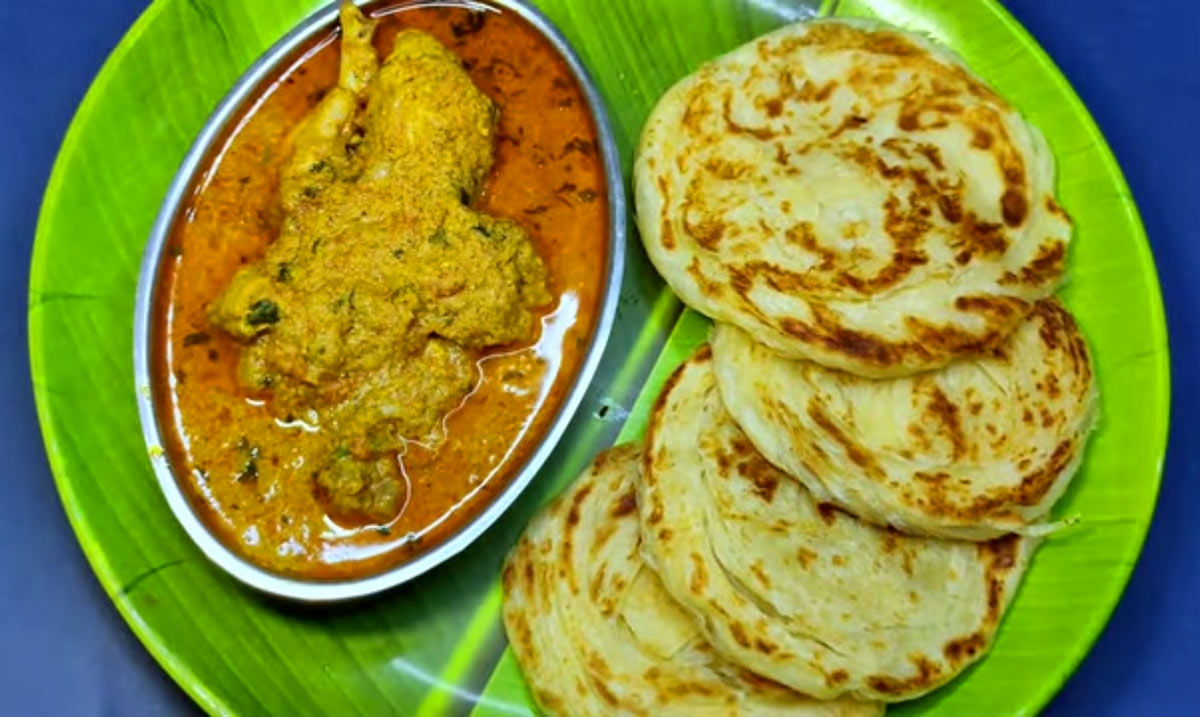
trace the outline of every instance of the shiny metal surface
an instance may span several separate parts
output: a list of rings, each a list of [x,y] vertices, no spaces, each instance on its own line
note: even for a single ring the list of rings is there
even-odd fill
[[[547,38],[571,69],[584,92],[596,126],[605,171],[609,208],[609,266],[595,331],[579,371],[556,416],[533,453],[500,494],[456,534],[415,559],[377,575],[348,581],[315,581],[295,579],[267,571],[242,558],[216,538],[193,509],[167,459],[151,387],[151,359],[154,340],[153,313],[161,264],[176,217],[185,207],[186,193],[213,144],[270,75],[312,37],[329,31],[337,20],[337,2],[314,13],[268,50],[246,71],[217,107],[197,137],[171,183],[149,237],[140,269],[134,316],[134,366],[139,414],[151,464],[168,505],[187,533],[207,558],[244,584],[271,595],[306,602],[333,602],[371,595],[414,579],[465,549],[502,515],[537,474],[577,411],[600,362],[615,320],[624,268],[627,211],[619,158],[607,112],[596,86],[567,40],[540,12],[522,0],[490,0],[486,3],[459,0],[423,4],[456,5],[485,11],[497,9],[517,13]]]

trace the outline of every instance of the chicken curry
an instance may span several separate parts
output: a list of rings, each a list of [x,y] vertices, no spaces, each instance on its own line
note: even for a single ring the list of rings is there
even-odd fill
[[[316,579],[354,577],[384,570],[434,545],[471,518],[521,465],[561,402],[591,337],[607,260],[607,213],[602,163],[586,102],[567,65],[537,32],[511,13],[403,6],[370,17],[344,2],[340,37],[325,37],[273,80],[214,154],[174,232],[159,294],[156,388],[173,466],[215,533],[250,560],[277,572]]]

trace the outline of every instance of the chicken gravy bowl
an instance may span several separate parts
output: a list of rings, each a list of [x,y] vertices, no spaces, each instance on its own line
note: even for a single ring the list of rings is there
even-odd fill
[[[331,5],[311,16],[266,52],[237,82],[204,126],[166,194],[141,264],[135,312],[135,373],[141,422],[153,469],[173,514],[207,557],[238,580],[267,594],[308,602],[338,601],[373,594],[417,577],[464,549],[502,514],[536,475],[579,407],[611,331],[621,285],[625,211],[620,165],[603,101],[575,52],[544,16],[520,0]]]

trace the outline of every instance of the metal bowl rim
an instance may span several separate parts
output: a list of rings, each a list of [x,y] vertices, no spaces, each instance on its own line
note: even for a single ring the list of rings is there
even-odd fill
[[[518,473],[473,519],[437,546],[414,559],[377,574],[349,580],[329,581],[304,580],[268,571],[240,556],[217,538],[193,509],[165,454],[152,391],[153,309],[157,295],[160,266],[178,213],[184,206],[186,194],[210,149],[241,108],[272,73],[309,39],[329,29],[337,20],[336,0],[309,16],[261,55],[230,89],[207,120],[173,178],[154,223],[141,262],[134,314],[134,370],[139,416],[152,467],[167,504],[187,534],[208,559],[243,584],[273,596],[310,603],[336,602],[372,595],[413,580],[464,550],[501,516],[531,482],[557,444],[576,413],[598,367],[614,323],[623,273],[626,235],[626,203],[619,157],[605,103],[588,71],[563,34],[544,15],[525,0],[443,1],[412,3],[412,6],[447,5],[506,10],[517,13],[552,44],[572,71],[586,98],[600,143],[609,204],[608,276],[589,348],[565,398],[553,420]]]

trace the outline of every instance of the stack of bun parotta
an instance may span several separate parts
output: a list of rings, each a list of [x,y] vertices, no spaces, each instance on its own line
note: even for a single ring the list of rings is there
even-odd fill
[[[634,170],[638,223],[648,255],[686,305],[714,319],[710,340],[671,376],[653,408],[644,444],[611,448],[532,522],[504,568],[505,622],[513,648],[539,706],[553,715],[879,714],[885,703],[915,698],[947,682],[987,651],[1057,501],[1079,465],[1098,404],[1088,349],[1073,319],[1053,295],[1063,271],[1072,224],[1054,199],[1054,161],[1040,133],[951,53],[926,39],[877,24],[823,20],[784,27],[707,64],[666,92],[646,124]]]

